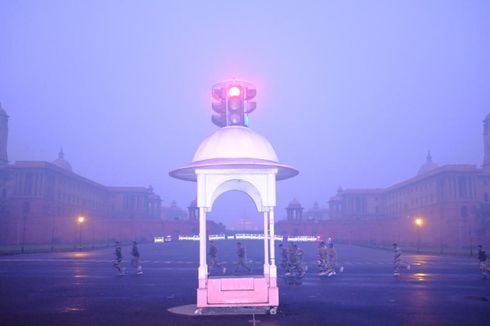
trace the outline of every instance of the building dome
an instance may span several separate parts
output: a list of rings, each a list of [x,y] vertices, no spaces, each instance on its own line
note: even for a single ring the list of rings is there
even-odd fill
[[[240,159],[240,158],[264,160],[278,162],[278,158],[273,147],[266,138],[246,127],[238,126],[227,126],[229,127],[220,128],[202,142],[193,157],[193,163],[213,159]]]
[[[437,168],[439,166],[433,162],[432,159],[430,152],[431,151],[429,151],[426,158],[426,162],[420,167],[418,171],[418,175],[424,174],[433,170]]]
[[[59,153],[58,159],[54,160],[52,163],[57,166],[71,172],[73,172],[73,170],[70,163],[64,159],[64,153],[62,148]]]
[[[291,200],[288,206],[288,208],[302,208],[302,206],[300,202],[295,198],[292,200]]]

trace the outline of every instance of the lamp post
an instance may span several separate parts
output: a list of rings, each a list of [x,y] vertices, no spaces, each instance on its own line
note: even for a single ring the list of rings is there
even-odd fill
[[[77,218],[77,222],[79,226],[79,250],[81,250],[82,244],[82,225],[85,221],[85,217],[84,216],[80,216]]]
[[[424,223],[424,220],[421,218],[416,218],[414,222],[417,228],[417,253],[420,253],[420,230]]]

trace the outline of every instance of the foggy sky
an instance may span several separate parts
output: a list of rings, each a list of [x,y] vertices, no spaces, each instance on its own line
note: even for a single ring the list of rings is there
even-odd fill
[[[481,165],[483,153],[481,122],[490,109],[490,2],[484,1],[75,1],[6,1],[0,1],[0,101],[10,116],[9,160],[54,160],[61,146],[75,172],[105,185],[152,185],[167,206],[174,198],[184,209],[196,195],[195,184],[168,177],[168,171],[190,162],[200,142],[217,128],[210,122],[211,108],[210,88],[213,84],[233,77],[254,83],[258,87],[257,109],[251,116],[251,128],[268,138],[274,146],[281,162],[292,165],[301,171],[298,177],[278,183],[277,217],[284,217],[286,203],[296,197],[307,209],[316,201],[324,208],[339,186],[346,188],[385,187],[414,176],[430,150],[437,164],[463,163]],[[212,216],[231,227],[239,216],[256,216],[252,202],[246,195],[229,193],[219,198]]]

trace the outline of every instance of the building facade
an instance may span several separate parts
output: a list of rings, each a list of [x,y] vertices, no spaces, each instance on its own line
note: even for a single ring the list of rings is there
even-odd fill
[[[108,187],[86,178],[74,172],[70,163],[65,159],[63,150],[60,151],[57,159],[51,162],[43,161],[17,161],[13,164],[9,164],[7,154],[8,116],[0,104],[0,225],[0,243],[14,244],[29,243],[46,243],[87,242],[96,242],[114,239],[149,239],[159,233],[164,233],[161,217],[161,200],[151,187]],[[84,223],[77,223],[79,216],[84,216]]]
[[[320,235],[322,232],[321,227],[329,218],[329,212],[328,208],[321,208],[317,202],[314,203],[312,207],[305,211],[301,203],[296,199],[292,199],[286,208],[286,218],[281,220],[276,223],[276,232],[285,236],[308,235]]]
[[[355,221],[359,225],[371,222],[378,224],[372,230],[381,229],[385,226],[385,238],[413,243],[420,240],[420,233],[426,234],[423,240],[425,244],[443,247],[471,247],[477,242],[488,242],[487,238],[489,233],[488,222],[489,216],[484,212],[488,211],[490,187],[490,114],[483,121],[483,135],[484,155],[482,167],[465,164],[451,164],[439,166],[432,161],[432,157],[429,152],[424,163],[420,168],[416,176],[383,189],[339,189],[336,195],[329,200],[330,216],[332,220]],[[417,225],[413,222],[417,219],[422,219],[423,225]]]
[[[319,209],[311,209],[305,213],[298,201],[292,201],[287,209],[287,218],[278,223],[277,229],[286,234],[293,235],[319,235],[325,238],[331,237],[348,242],[381,243],[386,245],[397,242],[410,246],[420,245],[440,248],[441,253],[448,248],[472,248],[479,242],[490,246],[490,113],[483,122],[483,136],[484,154],[482,166],[463,164],[450,164],[440,166],[433,162],[430,152],[415,176],[385,188],[361,189],[338,189],[336,195],[330,198],[328,210],[322,210],[323,214],[328,213],[328,218],[312,218],[304,217]],[[421,224],[414,223],[418,219],[422,220]]]
[[[0,241],[4,243],[50,243],[67,242],[79,239],[80,228],[86,229],[86,235],[90,232],[91,242],[114,238],[140,238],[147,235],[142,231],[145,223],[160,221],[160,198],[151,188],[137,187],[107,187],[74,173],[69,163],[65,161],[61,152],[59,158],[53,162],[35,161],[18,161],[13,164],[1,167],[2,183],[2,203],[4,208],[0,216],[3,226],[0,236]],[[85,217],[84,225],[78,225],[76,219],[81,216]]]

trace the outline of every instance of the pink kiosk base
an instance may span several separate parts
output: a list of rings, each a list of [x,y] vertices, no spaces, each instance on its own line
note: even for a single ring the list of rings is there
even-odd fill
[[[171,177],[189,181],[197,181],[197,205],[199,209],[199,259],[197,301],[197,308],[194,314],[202,314],[203,309],[215,307],[269,307],[269,314],[276,314],[279,303],[279,290],[277,286],[277,271],[275,263],[274,228],[274,210],[276,203],[276,181],[289,178],[298,174],[297,170],[289,166],[279,163],[275,151],[266,138],[243,126],[230,126],[219,129],[202,142],[195,154],[191,165],[185,166],[170,172]],[[206,213],[210,212],[216,199],[223,193],[236,190],[244,192],[249,195],[254,202],[258,211],[263,213],[264,237],[264,256],[263,275],[259,275],[243,277],[209,277],[207,263]]]
[[[197,290],[197,305],[198,309],[213,307],[228,307],[259,306],[270,307],[270,311],[273,315],[277,310],[279,303],[279,294],[275,279],[259,276],[239,278],[207,278],[207,284],[202,284]]]

